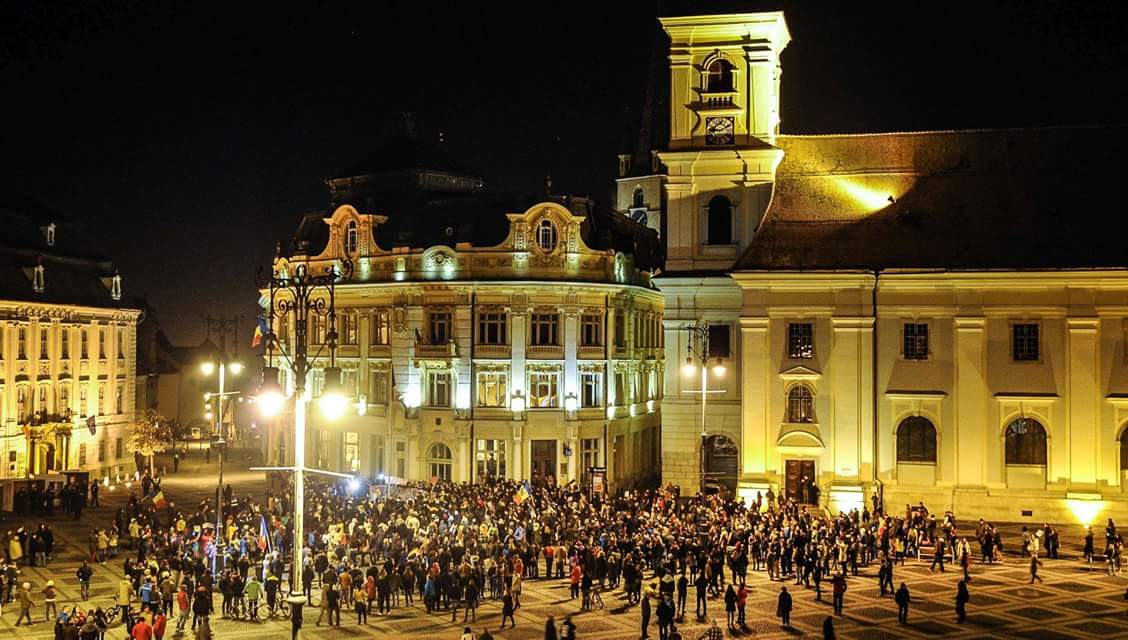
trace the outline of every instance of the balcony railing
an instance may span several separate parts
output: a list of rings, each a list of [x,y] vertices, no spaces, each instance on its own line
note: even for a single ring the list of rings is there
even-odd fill
[[[604,353],[604,346],[600,345],[582,345],[578,347],[578,355],[580,358],[593,359],[599,359],[603,357]]]
[[[530,345],[527,350],[527,356],[531,358],[563,358],[564,348],[562,345]]]
[[[511,349],[510,345],[499,345],[479,344],[474,347],[475,357],[482,358],[508,358],[511,353]]]
[[[457,356],[456,342],[449,342],[451,343],[437,345],[419,344],[415,344],[415,359],[448,359]]]

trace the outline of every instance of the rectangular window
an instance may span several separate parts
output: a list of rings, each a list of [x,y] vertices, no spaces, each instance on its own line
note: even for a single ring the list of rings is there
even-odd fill
[[[406,477],[406,443],[402,441],[396,441],[396,453],[397,457],[396,462],[396,476],[402,478]]]
[[[17,328],[17,357],[20,359],[26,359],[26,328],[21,326]]]
[[[1014,361],[1038,361],[1040,356],[1039,351],[1039,325],[1035,323],[1017,323],[1012,326],[1012,356]]]
[[[903,355],[905,359],[916,360],[927,360],[929,353],[929,344],[928,325],[924,323],[905,323],[903,327]]]
[[[581,439],[581,467],[580,471],[581,477],[581,484],[586,484],[590,481],[589,474],[589,468],[599,466],[600,443],[600,439],[597,438]]]
[[[80,340],[80,357],[84,359],[88,358],[88,341],[89,339],[87,330],[84,328],[79,328]]]
[[[506,440],[478,440],[476,452],[476,481],[487,481],[495,479],[501,479],[506,477]]]
[[[322,469],[329,469],[331,464],[330,456],[332,432],[323,429],[318,432],[318,440],[317,459],[318,467]]]
[[[116,384],[115,395],[115,413],[120,414],[124,412],[124,396],[125,388],[123,382],[119,382]]]
[[[810,323],[788,323],[788,357],[791,359],[812,359],[814,355],[813,325]]]
[[[370,375],[369,404],[386,405],[388,402],[388,397],[389,377],[387,369],[370,369]]]
[[[378,475],[385,473],[384,462],[385,451],[384,442],[384,437],[379,435],[370,435],[371,474]]]
[[[478,373],[477,396],[478,407],[498,407],[503,408],[508,406],[508,396],[507,383],[508,373],[504,371],[483,371]]]
[[[325,343],[327,322],[326,318],[316,313],[311,312],[308,321],[308,344],[319,345]]]
[[[40,337],[38,357],[41,359],[49,359],[49,329],[43,326],[39,331]]]
[[[581,386],[581,407],[585,408],[602,406],[602,375],[598,372],[581,372],[580,376]]]
[[[59,385],[57,392],[57,412],[61,414],[65,414],[69,408],[69,385],[65,383]]]
[[[581,318],[581,346],[602,346],[603,342],[603,337],[602,316],[599,314],[583,314]]]
[[[116,335],[117,358],[124,358],[125,330],[119,328]]]
[[[38,389],[38,406],[37,408],[39,412],[47,412],[48,396],[48,386],[45,384],[41,384]]]
[[[535,372],[529,374],[529,408],[559,408],[558,384],[559,372]]]
[[[618,371],[614,373],[615,381],[614,393],[615,405],[622,406],[628,404],[628,377],[626,372],[622,371]]]
[[[710,358],[729,358],[731,353],[730,344],[730,327],[726,324],[720,324],[716,325],[709,325],[709,330],[708,339],[709,345],[708,352]]]
[[[121,459],[124,455],[124,445],[123,438],[119,437],[115,439],[115,459]]]
[[[555,313],[532,313],[531,322],[530,344],[536,346],[555,346],[559,345],[558,339],[559,335],[558,329],[559,325],[559,314]]]
[[[79,412],[81,417],[85,418],[88,414],[88,395],[87,384],[80,382],[79,391]]]
[[[444,408],[450,406],[451,388],[451,374],[448,372],[430,372],[428,375],[428,406],[433,407]]]
[[[106,458],[107,443],[105,438],[103,438],[98,440],[97,461],[100,463],[104,462]]]
[[[102,328],[99,333],[99,359],[106,359],[106,346],[109,341],[109,330],[106,328]]]
[[[69,342],[70,329],[66,327],[62,327],[60,337],[60,355],[62,359],[70,359]]]
[[[87,458],[87,447],[86,443],[80,443],[78,450],[78,466],[81,468],[86,466]]]
[[[343,345],[356,345],[358,338],[357,316],[353,313],[344,313],[339,316],[341,323],[341,329],[340,334]]]
[[[374,310],[371,317],[370,338],[370,344],[375,345],[386,345],[390,344],[390,315],[388,310]]]
[[[106,387],[105,383],[100,383],[98,387],[98,415],[105,415],[107,407],[106,402],[107,402],[106,393]]]
[[[430,345],[441,345],[448,344],[452,337],[452,314],[448,311],[433,311],[428,314],[429,331]]]
[[[485,345],[503,345],[508,344],[507,327],[507,314],[503,311],[484,311],[479,313],[478,328],[478,343]]]
[[[345,432],[343,435],[343,451],[345,467],[351,472],[357,472],[359,469],[359,457],[360,453],[359,444],[359,434],[356,432]]]
[[[621,310],[616,310],[614,316],[614,346],[621,349],[626,347],[625,322],[625,313]]]
[[[345,397],[351,400],[355,401],[357,394],[357,370],[342,370],[341,377],[341,381]]]

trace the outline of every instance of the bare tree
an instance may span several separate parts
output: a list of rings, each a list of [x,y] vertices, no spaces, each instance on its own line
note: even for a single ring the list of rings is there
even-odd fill
[[[127,443],[130,450],[139,453],[149,459],[149,469],[150,475],[155,475],[153,460],[155,453],[162,452],[169,448],[172,436],[171,422],[167,420],[153,409],[146,409],[137,416],[134,422],[130,425]]]

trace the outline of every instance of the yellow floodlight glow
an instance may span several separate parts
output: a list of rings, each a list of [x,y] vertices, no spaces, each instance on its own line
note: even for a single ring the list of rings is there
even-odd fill
[[[835,181],[841,191],[854,200],[865,209],[867,213],[875,212],[892,204],[896,199],[896,195],[888,190],[876,189],[861,183],[857,179],[845,178],[837,178]]]
[[[1096,521],[1107,504],[1103,500],[1083,499],[1066,499],[1066,504],[1080,525],[1089,525]]]

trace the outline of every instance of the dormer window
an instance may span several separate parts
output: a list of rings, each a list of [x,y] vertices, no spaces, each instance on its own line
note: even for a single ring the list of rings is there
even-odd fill
[[[43,265],[37,265],[33,271],[33,290],[37,293],[43,293],[45,290],[45,271]]]
[[[56,225],[52,222],[45,226],[44,229],[46,244],[49,246],[54,246],[55,242]]]
[[[644,191],[641,186],[635,188],[633,195],[633,201],[632,208],[645,208],[645,204],[644,202],[645,196]]]
[[[358,248],[358,229],[356,221],[351,221],[346,225],[345,242],[345,252],[348,254],[355,254]]]
[[[120,274],[115,274],[112,279],[111,286],[111,296],[113,300],[118,301],[121,299],[122,291],[122,280]]]
[[[710,63],[707,70],[706,83],[706,92],[730,92],[734,90],[733,83],[733,66],[726,60],[722,59],[718,59]]]
[[[537,226],[536,233],[537,243],[541,250],[546,253],[550,253],[554,251],[557,245],[557,231],[555,226],[549,219],[542,219]]]

